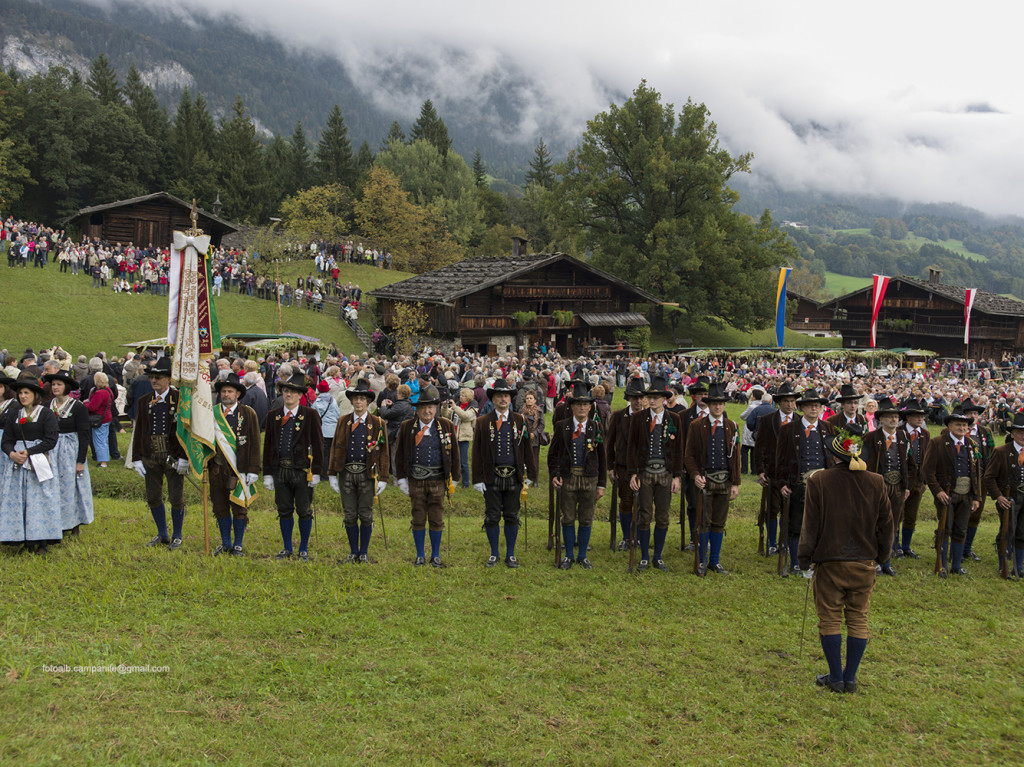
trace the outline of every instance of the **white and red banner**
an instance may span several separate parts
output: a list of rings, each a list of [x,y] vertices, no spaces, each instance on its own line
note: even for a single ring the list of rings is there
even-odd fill
[[[890,278],[882,275],[873,274],[873,300],[871,326],[870,341],[870,345],[873,349],[876,345],[876,328],[879,313]]]
[[[970,326],[970,318],[973,305],[976,297],[977,289],[967,288],[965,294],[965,324],[964,343],[969,344]]]

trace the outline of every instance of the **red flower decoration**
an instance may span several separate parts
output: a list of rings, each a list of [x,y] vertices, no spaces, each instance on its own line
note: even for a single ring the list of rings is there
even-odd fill
[[[854,443],[851,439],[846,439],[842,444],[843,449],[847,451],[849,451],[851,447]]]
[[[19,424],[26,424],[28,421],[26,417],[21,417],[19,420]]]

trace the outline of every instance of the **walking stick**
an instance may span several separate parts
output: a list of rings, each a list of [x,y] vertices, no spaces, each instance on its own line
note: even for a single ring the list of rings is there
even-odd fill
[[[609,519],[610,527],[610,550],[616,551],[617,513],[618,487],[618,482],[622,480],[616,474],[616,480],[612,482]]]
[[[204,541],[205,553],[208,557],[210,552],[209,545],[208,503],[208,469],[204,467],[202,478],[202,488],[201,492],[202,498],[204,533]]]
[[[631,575],[635,573],[634,565],[635,561],[635,555],[637,539],[637,530],[639,510],[639,494],[637,491],[634,495],[634,500],[633,513],[631,521],[629,537],[629,571]]]
[[[685,551],[687,542],[686,539],[686,503],[688,491],[688,479],[684,471],[682,476],[680,498],[679,516],[681,531],[680,551]],[[634,514],[635,512],[635,502],[634,504]]]
[[[805,592],[805,597],[800,638],[800,648],[798,658],[802,658],[804,638],[804,634],[806,622],[807,609],[811,579],[805,579],[807,580]]]
[[[1000,574],[1003,579],[1009,579],[1009,572],[1010,548],[1007,538],[1007,530],[1009,526],[1009,521],[1014,503],[1011,499],[1011,505],[1009,509],[1002,510],[1000,529],[998,540],[998,549]]]
[[[554,548],[554,531],[556,491],[554,486],[549,479],[548,510],[548,535],[547,550],[550,551]]]

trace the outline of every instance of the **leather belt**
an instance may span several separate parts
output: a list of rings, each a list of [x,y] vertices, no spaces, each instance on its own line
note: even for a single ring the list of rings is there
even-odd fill
[[[898,470],[884,472],[883,476],[885,483],[893,486],[901,484],[903,478],[902,476],[902,472]]]
[[[442,475],[442,467],[429,467],[417,465],[413,465],[411,469],[411,478],[418,480],[439,479]]]
[[[664,474],[667,470],[666,461],[662,459],[655,459],[651,460],[648,460],[644,469],[648,474]]]
[[[345,464],[344,468],[347,473],[356,474],[356,475],[365,473],[366,469],[366,463],[351,462]]]
[[[730,477],[730,472],[727,470],[723,470],[719,471],[709,471],[706,475],[707,480],[715,484],[721,485],[729,483]]]
[[[168,452],[168,444],[167,435],[150,435],[149,439],[150,445],[150,451],[153,453],[164,453]]]
[[[585,476],[583,467],[577,467],[573,466],[570,470],[571,475],[576,476]]]
[[[953,492],[959,495],[966,495],[970,493],[971,489],[971,481],[969,477],[957,477],[954,485]]]
[[[495,476],[505,478],[515,476],[516,472],[515,466],[500,465],[502,466],[494,466],[494,472]]]

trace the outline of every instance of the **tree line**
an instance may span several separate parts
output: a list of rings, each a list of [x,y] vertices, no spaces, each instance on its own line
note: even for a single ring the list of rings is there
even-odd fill
[[[164,110],[133,65],[122,83],[104,55],[93,59],[86,78],[60,66],[27,78],[10,71],[0,74],[0,186],[0,207],[23,217],[48,223],[62,220],[84,207],[164,190],[209,209],[219,195],[224,219],[263,226],[276,216],[294,236],[331,239],[358,235],[391,252],[396,269],[418,272],[451,263],[469,255],[508,255],[511,235],[529,238],[533,252],[564,252],[579,257],[680,307],[695,318],[750,329],[765,326],[772,317],[776,268],[797,258],[793,243],[776,228],[767,211],[756,219],[736,211],[730,177],[749,171],[752,155],[733,156],[718,144],[717,129],[705,105],[688,101],[679,112],[643,81],[626,101],[591,119],[578,145],[559,163],[539,138],[523,185],[503,194],[495,191],[479,150],[469,162],[453,150],[446,124],[428,99],[407,135],[397,120],[375,148],[364,142],[354,150],[340,106],[334,105],[318,138],[309,137],[299,121],[288,138],[262,131],[239,96],[228,114],[215,121],[201,93],[183,91],[173,116]]]

